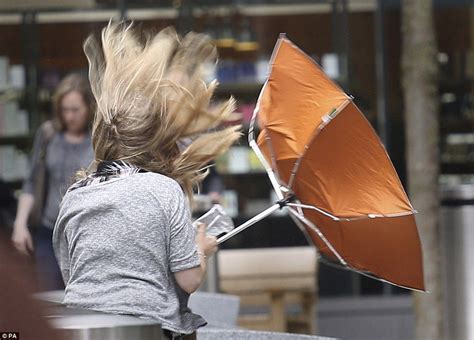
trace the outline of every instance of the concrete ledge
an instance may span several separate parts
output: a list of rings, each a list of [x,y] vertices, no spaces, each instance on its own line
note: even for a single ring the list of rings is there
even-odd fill
[[[239,329],[222,329],[205,327],[197,330],[197,340],[220,340],[224,339],[229,340],[247,340],[245,339],[254,340],[325,340],[336,339],[332,338],[315,336],[298,334],[286,333],[270,332],[258,331],[254,331]]]

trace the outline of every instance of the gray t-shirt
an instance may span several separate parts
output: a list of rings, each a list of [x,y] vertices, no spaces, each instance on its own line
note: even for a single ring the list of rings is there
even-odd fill
[[[182,333],[188,334],[207,323],[199,315],[193,314],[187,306],[189,295],[180,288],[176,282],[173,273],[199,266],[200,262],[195,243],[195,229],[192,224],[188,205],[182,189],[174,180],[159,174],[149,172],[136,174],[74,189],[64,196],[53,234],[53,245],[66,287],[64,303],[68,306],[97,310],[110,313],[127,314],[159,320],[163,328]]]
[[[62,197],[65,193],[68,186],[72,183],[73,177],[78,170],[88,167],[94,158],[90,135],[89,132],[81,143],[71,143],[66,140],[63,132],[56,132],[48,143],[46,154],[46,176],[44,204],[41,223],[49,229],[53,229],[59,210],[59,206]],[[36,134],[30,161],[30,172],[23,185],[23,192],[34,194],[35,182],[37,179],[37,166],[40,156],[44,137],[40,128]]]

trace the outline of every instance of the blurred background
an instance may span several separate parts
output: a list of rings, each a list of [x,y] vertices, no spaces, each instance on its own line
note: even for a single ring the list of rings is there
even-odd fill
[[[206,76],[220,80],[216,95],[221,100],[233,95],[237,99],[239,115],[231,123],[243,124],[245,133],[241,141],[217,162],[216,168],[222,182],[218,198],[237,225],[263,210],[276,200],[265,172],[248,146],[246,132],[262,85],[265,80],[270,56],[279,34],[284,33],[320,64],[326,73],[351,95],[380,136],[405,186],[407,185],[405,127],[402,82],[402,5],[399,0],[339,0],[313,1],[279,0],[235,1],[91,0],[42,0],[1,0],[0,5],[0,177],[2,181],[2,219],[5,229],[11,228],[15,212],[15,197],[19,196],[22,182],[28,174],[28,156],[32,146],[35,132],[42,122],[51,118],[53,93],[62,78],[71,71],[87,74],[87,62],[81,45],[89,34],[98,33],[111,18],[134,21],[141,29],[155,31],[173,24],[181,34],[192,30],[210,35],[219,50],[220,58],[216,68],[210,65]],[[434,31],[437,45],[436,64],[438,69],[437,102],[439,109],[439,174],[441,213],[439,233],[443,287],[444,334],[450,339],[474,339],[474,299],[474,279],[467,269],[473,260],[468,241],[474,241],[474,233],[467,227],[474,227],[474,152],[474,3],[469,0],[434,0],[433,5]],[[317,307],[310,311],[313,325],[306,327],[297,322],[285,326],[285,331],[299,331],[352,339],[412,339],[415,335],[415,311],[411,292],[347,271],[343,271],[320,264],[313,289],[308,288]],[[223,250],[297,247],[308,245],[287,214],[278,214],[221,245]],[[271,297],[256,307],[255,299],[241,305],[241,313],[265,312],[272,308]],[[300,314],[300,307],[290,299],[285,308],[288,315]],[[259,324],[250,322],[249,327],[271,329],[275,324]],[[219,279],[210,289],[223,290]]]

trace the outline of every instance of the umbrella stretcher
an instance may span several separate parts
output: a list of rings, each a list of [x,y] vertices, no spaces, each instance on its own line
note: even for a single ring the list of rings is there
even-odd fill
[[[414,215],[416,212],[412,206],[384,147],[372,127],[350,97],[328,78],[317,64],[282,34],[276,45],[270,63],[271,69],[259,97],[249,131],[249,141],[250,145],[266,169],[273,187],[280,201],[218,240],[221,243],[276,211],[285,207],[297,225],[318,249],[323,259],[331,263],[395,285],[416,290],[425,290],[423,275],[421,246]],[[258,121],[260,132],[255,140],[255,128]]]

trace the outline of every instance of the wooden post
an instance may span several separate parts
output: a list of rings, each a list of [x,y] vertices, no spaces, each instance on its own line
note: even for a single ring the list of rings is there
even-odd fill
[[[287,328],[287,323],[285,306],[284,297],[284,292],[280,290],[276,290],[278,291],[273,291],[269,292],[271,301],[271,315],[272,331],[281,332],[286,332]]]
[[[316,328],[316,296],[314,292],[306,292],[302,294],[303,296],[302,306],[303,308],[303,314],[306,321],[307,328],[307,332],[310,334],[316,334],[317,329]]]

